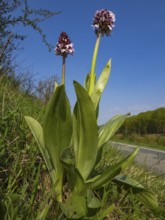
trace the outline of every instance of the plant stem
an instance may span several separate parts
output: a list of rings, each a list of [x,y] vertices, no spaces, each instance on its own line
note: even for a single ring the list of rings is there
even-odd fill
[[[95,76],[96,78],[95,74],[95,70],[96,62],[98,51],[99,46],[101,37],[101,35],[100,33],[97,37],[94,50],[92,61],[90,75],[90,81],[89,94],[91,94],[94,88],[95,82]]]
[[[65,63],[66,57],[64,55],[62,58],[62,83],[60,83],[65,85]]]

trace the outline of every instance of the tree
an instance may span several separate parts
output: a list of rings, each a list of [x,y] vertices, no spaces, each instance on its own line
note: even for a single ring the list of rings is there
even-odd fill
[[[125,135],[138,134],[142,135],[147,134],[165,134],[165,108],[158,108],[157,110],[144,112],[134,116],[127,118],[119,130],[118,134],[119,133],[121,133]]]
[[[24,40],[26,36],[13,32],[12,28],[17,25],[21,24],[26,27],[27,26],[29,26],[34,30],[39,33],[41,37],[43,42],[45,43],[49,50],[51,50],[52,46],[47,42],[46,37],[46,36],[41,29],[39,24],[49,18],[61,12],[53,12],[46,9],[32,9],[29,4],[29,0],[1,0],[0,3],[0,68],[0,74],[5,73],[3,72],[10,74],[13,72],[14,68],[13,61],[14,57],[14,52],[18,50],[18,48],[19,42]]]
[[[37,98],[38,96],[40,100],[41,99],[44,103],[47,103],[50,99],[50,98],[52,95],[54,90],[55,84],[55,82],[59,83],[59,78],[58,80],[57,76],[51,76],[46,79],[44,80],[39,80],[36,90]]]

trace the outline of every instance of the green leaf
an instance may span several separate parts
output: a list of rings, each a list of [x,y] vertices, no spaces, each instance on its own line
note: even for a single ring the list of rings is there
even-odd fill
[[[116,131],[117,131],[124,121],[126,117],[128,117],[129,114],[125,114],[127,115],[119,115],[115,116],[111,119],[104,125],[102,125],[99,129],[99,135],[98,148],[99,148],[112,137]]]
[[[79,129],[80,131],[79,126],[77,119],[78,109],[78,105],[77,101],[74,107],[72,119],[73,125],[73,134],[72,141],[72,145],[74,148],[75,159],[77,162],[78,154],[79,138]]]
[[[95,86],[91,95],[91,98],[94,105],[95,110],[97,110],[100,99],[103,92],[105,88],[109,78],[111,66],[111,60],[109,60],[106,65],[101,74]]]
[[[76,166],[84,179],[85,180],[86,180],[93,169],[96,160],[97,152],[98,137],[97,128],[96,116],[92,101],[91,100],[88,94],[84,88],[79,84],[76,82],[74,82],[74,86],[76,91],[77,99],[77,104],[74,111],[74,121],[73,126],[74,132],[74,146],[75,152]]]
[[[53,184],[55,184],[56,180],[55,176],[55,172],[52,166],[49,154],[46,149],[45,146],[44,140],[43,129],[39,122],[33,118],[28,116],[26,116],[24,117],[28,125],[31,130],[34,137],[39,147],[40,151],[42,155],[46,165],[51,177]]]
[[[113,178],[117,175],[124,169],[130,165],[133,161],[139,150],[139,148],[136,148],[131,154],[126,157],[121,161],[115,165],[112,166],[108,168],[99,176],[98,177],[96,180],[90,183],[88,184],[90,184],[90,188],[92,189],[96,189],[101,187],[107,182]]]
[[[88,93],[89,89],[89,72],[86,76],[84,84],[84,87]]]
[[[122,183],[126,184],[126,185],[136,189],[145,189],[143,185],[136,181],[136,180],[129,177],[125,175],[116,175],[118,176],[114,177],[114,180],[119,182]]]
[[[82,195],[86,195],[87,189],[87,185],[86,185],[84,180],[81,174],[77,168],[76,171],[76,183],[74,188],[74,192],[75,192]]]
[[[52,164],[54,169],[55,169],[57,178],[58,179],[58,183],[56,186],[56,193],[59,194],[59,199],[57,200],[61,200],[62,192],[63,167],[62,166],[60,159],[60,155],[63,149],[69,146],[71,140],[72,130],[72,121],[70,107],[69,102],[66,95],[64,85],[62,85],[57,87],[50,100],[46,109],[45,118],[43,129],[44,132],[45,146],[50,155]]]
[[[87,212],[86,203],[86,199],[82,196],[75,194],[77,193],[72,193],[70,197],[69,197],[65,203],[61,203],[61,208],[65,215],[66,215],[67,219],[79,219],[85,217]]]
[[[94,195],[92,191],[90,190],[88,190],[87,193],[87,204],[88,208],[95,209],[97,209],[101,207],[101,201],[95,196]]]
[[[72,151],[74,150],[69,147],[67,148],[66,148],[62,151],[61,156],[60,158],[63,164],[65,171],[66,169],[68,183],[69,187],[69,188],[72,192],[74,189],[75,183],[76,185],[77,173],[75,167],[75,161],[74,156]]]
[[[63,163],[69,166],[74,166],[75,165],[74,156],[73,149],[69,147],[66,148],[65,147],[61,153],[61,154],[60,158]]]
[[[114,178],[114,181],[119,183],[126,188],[127,192],[129,189],[130,191],[135,197],[136,198],[148,208],[152,210],[157,214],[164,214],[165,216],[165,212],[159,208],[159,205],[157,199],[153,193],[146,189],[145,188],[145,187],[135,180],[127,176],[119,175]]]
[[[72,127],[71,114],[69,102],[66,95],[64,88],[64,86],[58,86],[55,92],[51,98],[49,103],[48,104],[45,115],[45,120],[43,130],[44,132],[45,144],[48,151],[52,160],[52,163],[56,171],[58,171],[58,167],[62,165],[61,164],[60,162],[59,164],[61,151],[69,145],[71,139],[72,131]]]

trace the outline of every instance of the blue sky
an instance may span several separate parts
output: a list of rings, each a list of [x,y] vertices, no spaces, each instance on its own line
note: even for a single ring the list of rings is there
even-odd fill
[[[136,114],[143,111],[152,110],[161,107],[165,107],[165,0],[68,0],[30,0],[32,6],[36,8],[46,8],[55,11],[62,11],[62,13],[44,22],[41,26],[46,34],[49,42],[55,46],[60,33],[64,30],[68,34],[75,47],[75,52],[74,56],[68,56],[66,63],[66,90],[72,106],[74,105],[75,97],[73,86],[73,79],[83,84],[86,74],[90,71],[91,60],[96,39],[92,26],[92,20],[96,10],[103,9],[107,9],[113,11],[116,16],[116,22],[111,37],[103,37],[100,44],[98,57],[96,67],[96,74],[99,75],[110,57],[112,60],[112,66],[110,79],[104,92],[101,100],[99,122],[103,123],[116,114],[132,112],[130,114]],[[42,43],[41,38],[37,33],[28,28],[19,27],[18,30],[28,35],[27,39],[22,44],[24,51],[18,58],[19,62],[21,61],[23,67],[28,68],[32,73],[36,75],[36,79],[42,79],[54,74],[61,77],[61,57],[54,55],[54,51],[49,52],[45,45]]]

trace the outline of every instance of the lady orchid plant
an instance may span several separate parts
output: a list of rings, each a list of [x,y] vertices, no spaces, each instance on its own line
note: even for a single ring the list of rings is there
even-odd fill
[[[56,55],[62,56],[62,81],[61,85],[57,86],[46,108],[43,126],[36,120],[28,116],[24,117],[31,130],[37,142],[52,181],[52,187],[55,193],[56,199],[60,206],[62,213],[63,219],[97,219],[102,220],[111,212],[116,208],[114,202],[108,206],[103,203],[104,195],[98,196],[94,191],[104,189],[107,184],[111,181],[124,187],[145,205],[157,213],[164,213],[158,206],[157,200],[153,194],[144,188],[141,184],[127,176],[121,175],[121,171],[131,165],[139,149],[135,149],[132,153],[116,164],[109,166],[101,173],[96,172],[96,167],[101,160],[104,147],[108,145],[111,138],[121,125],[128,115],[117,115],[100,127],[97,123],[98,109],[101,96],[109,78],[111,66],[111,60],[108,61],[98,79],[96,79],[95,69],[98,50],[101,37],[110,35],[114,26],[115,21],[115,17],[114,13],[105,9],[96,11],[93,21],[93,26],[97,38],[94,50],[90,72],[87,74],[84,87],[74,80],[74,86],[77,98],[76,104],[72,113],[71,112],[70,104],[65,89],[65,62],[68,55],[74,53],[73,45],[65,32],[61,33],[57,44],[55,50]],[[68,186],[68,196],[64,200],[63,191],[64,186]]]

